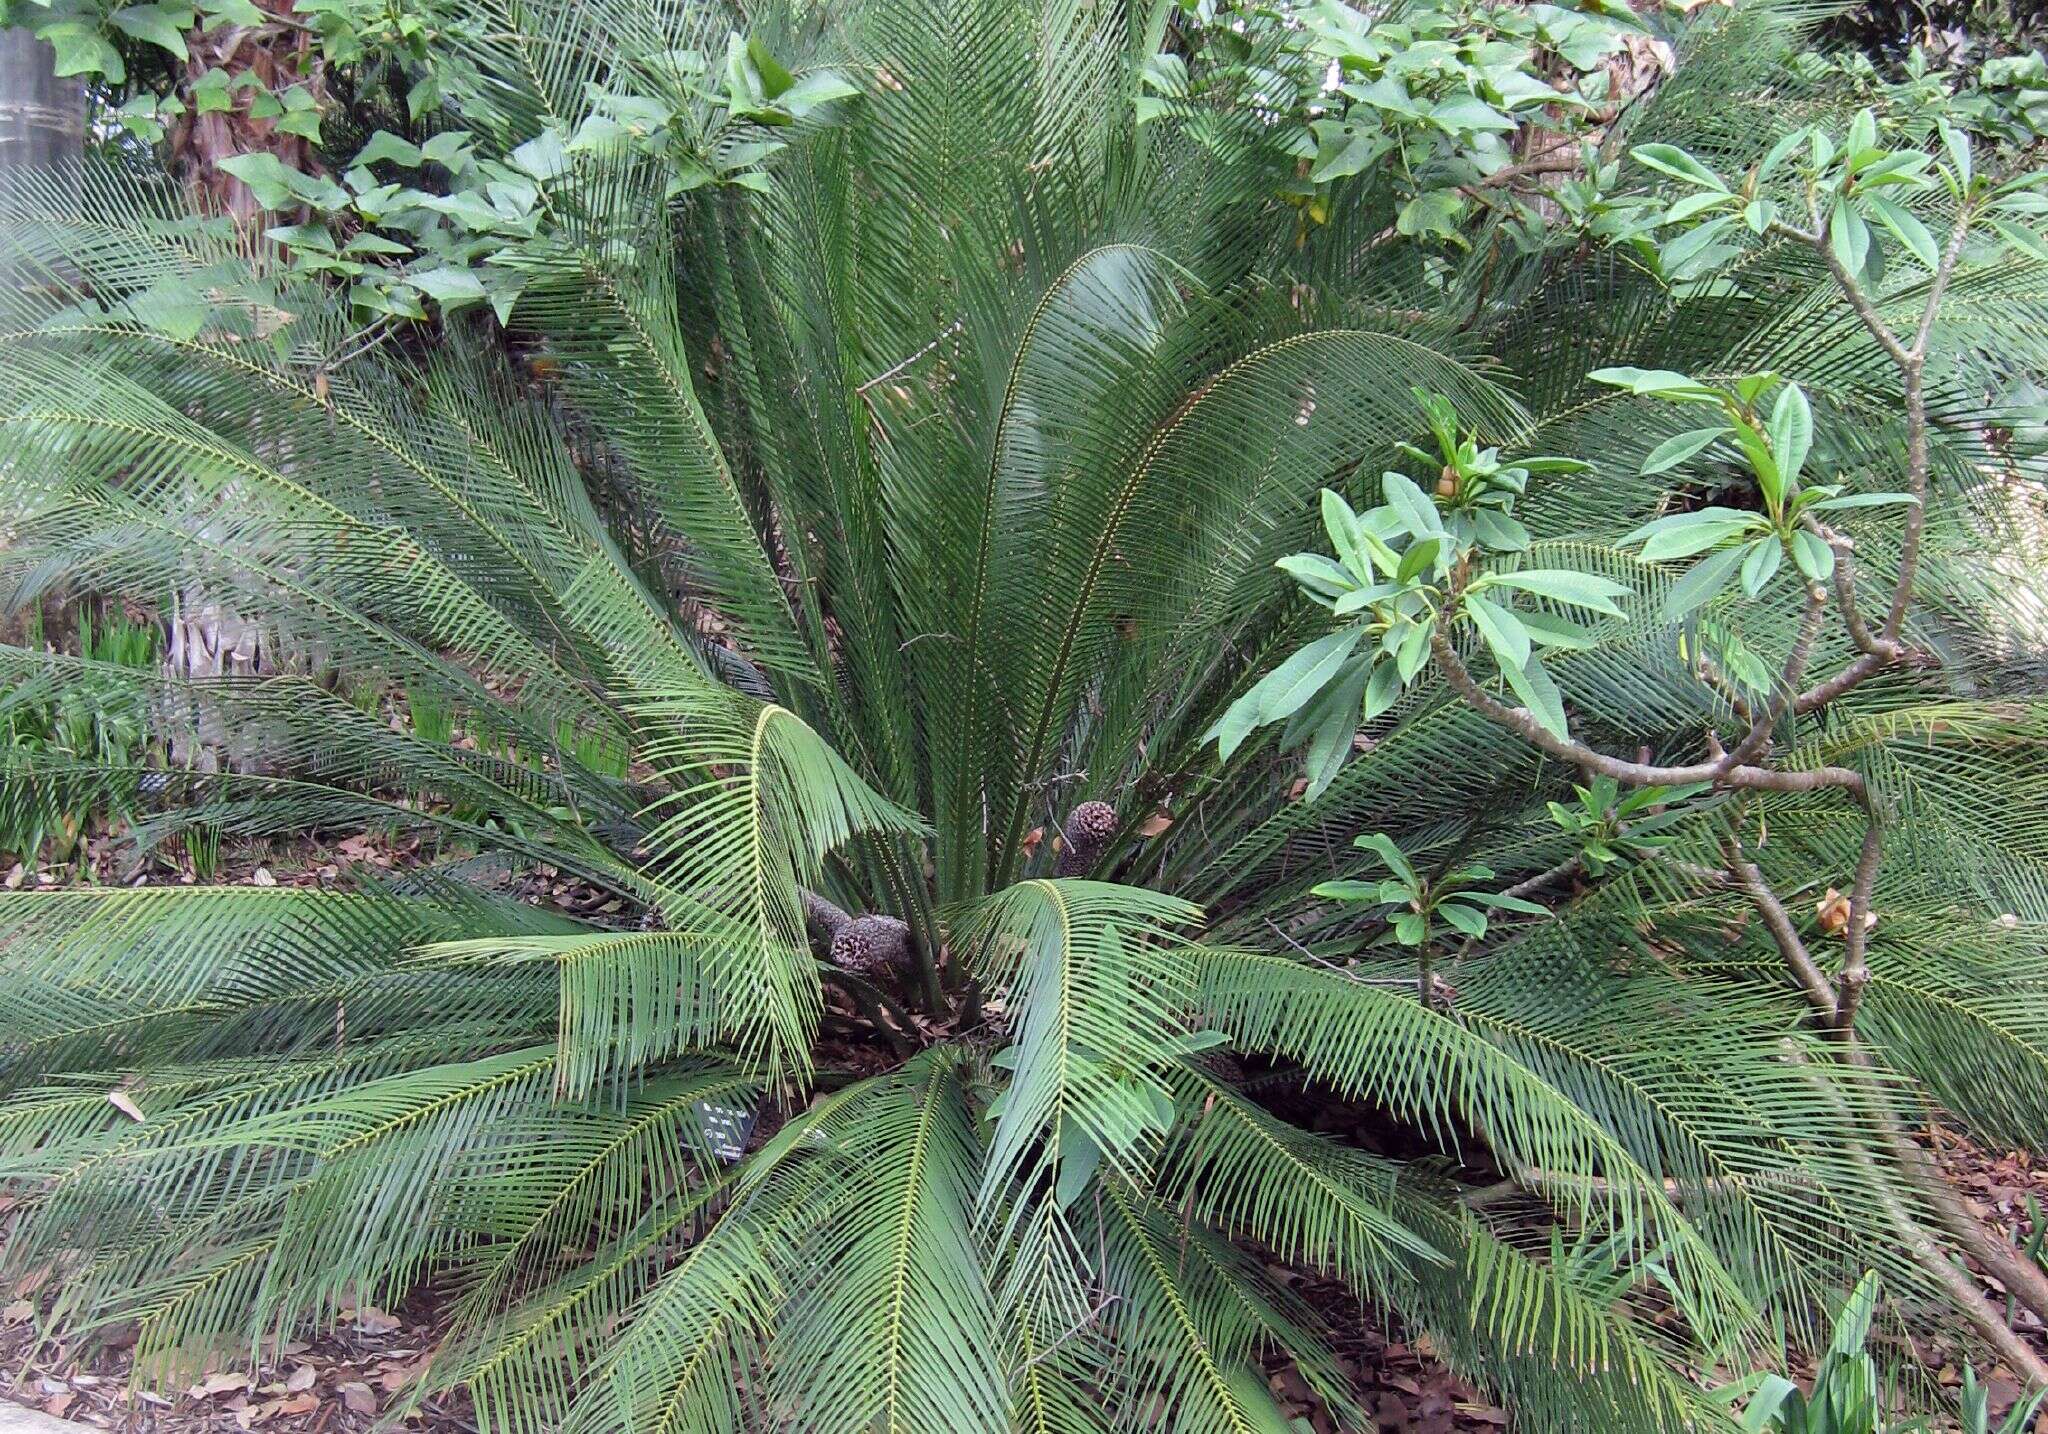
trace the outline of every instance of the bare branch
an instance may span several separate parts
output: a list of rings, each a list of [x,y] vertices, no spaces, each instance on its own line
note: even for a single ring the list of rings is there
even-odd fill
[[[1867,824],[1852,888],[1847,928],[1845,932],[1846,953],[1844,967],[1838,982],[1839,992],[1836,1025],[1845,1030],[1851,1029],[1870,975],[1867,958],[1868,946],[1868,916],[1876,874],[1882,858],[1883,842],[1883,823],[1874,803],[1866,801]]]
[[[1806,606],[1799,631],[1786,660],[1776,694],[1767,710],[1756,715],[1747,734],[1722,760],[1723,769],[1732,769],[1753,762],[1766,748],[1773,732],[1793,703],[1821,623],[1825,598],[1823,590],[1816,585],[1809,588]]]
[[[1433,656],[1456,692],[1485,717],[1554,756],[1633,785],[1683,785],[1706,782],[1737,789],[1801,792],[1840,787],[1860,796],[1865,782],[1861,774],[1841,766],[1782,771],[1751,765],[1727,767],[1723,758],[1681,766],[1662,766],[1619,759],[1571,739],[1556,737],[1528,709],[1507,707],[1482,689],[1445,638],[1441,620],[1429,637]]]
[[[1771,889],[1757,866],[1732,843],[1728,853],[1731,874],[1750,897],[1808,1003],[1832,1026],[1838,1019],[1839,1006],[1832,983],[1811,956],[1782,903]]]

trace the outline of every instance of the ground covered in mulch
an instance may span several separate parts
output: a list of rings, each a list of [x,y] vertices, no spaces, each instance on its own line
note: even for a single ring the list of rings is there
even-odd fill
[[[440,1328],[433,1300],[424,1295],[394,1311],[366,1307],[344,1311],[333,1329],[288,1344],[252,1375],[221,1357],[193,1385],[160,1390],[133,1376],[131,1350],[119,1333],[86,1345],[46,1338],[37,1289],[0,1289],[0,1397],[93,1427],[129,1434],[192,1434],[259,1429],[279,1434],[363,1434],[387,1418],[414,1373],[432,1356]],[[1425,1336],[1409,1336],[1358,1305],[1341,1285],[1292,1272],[1285,1276],[1337,1331],[1336,1352],[1358,1405],[1382,1434],[1495,1434],[1513,1427],[1508,1414],[1443,1366]],[[359,835],[227,852],[212,880],[267,885],[331,885],[421,861],[416,845]],[[1936,1129],[1925,1136],[1952,1181],[1991,1224],[2022,1240],[2034,1224],[2029,1198],[2048,1211],[2048,1158],[2017,1151],[1980,1151],[1952,1132]],[[116,858],[112,844],[87,843],[82,868],[31,873],[18,866],[0,874],[3,885],[190,883],[193,874],[175,855],[161,855],[137,866]],[[1343,1428],[1290,1364],[1277,1360],[1269,1369],[1269,1385],[1289,1412],[1317,1434],[1336,1434]],[[447,1395],[403,1416],[401,1427],[429,1434],[466,1434],[476,1428],[464,1397]],[[517,877],[520,894],[565,909],[594,915],[588,894],[548,872]],[[1917,1351],[1945,1386],[1960,1383],[1960,1371],[1939,1347]],[[1994,1413],[2010,1405],[2021,1390],[2001,1369],[1988,1374]],[[2048,1350],[2048,1334],[2022,1310],[2016,1318],[2023,1333]],[[887,1066],[887,1052],[848,1045],[838,1053],[855,1066],[864,1054]],[[1347,1124],[1356,1113],[1328,1109],[1310,1125]],[[12,1197],[0,1192],[0,1240]],[[2048,1434],[2048,1412],[2035,1427]]]
[[[0,1396],[86,1425],[131,1434],[191,1434],[260,1429],[281,1434],[359,1434],[375,1426],[434,1347],[437,1331],[434,1305],[425,1298],[390,1312],[370,1307],[345,1311],[333,1330],[286,1345],[280,1357],[249,1374],[222,1366],[184,1389],[156,1391],[131,1382],[130,1352],[121,1338],[82,1348],[44,1339],[34,1290],[8,1292],[13,1302],[0,1307]],[[1424,1337],[1405,1337],[1357,1306],[1340,1286],[1306,1275],[1293,1275],[1298,1292],[1325,1311],[1338,1332],[1337,1353],[1359,1404],[1382,1434],[1498,1434],[1513,1427],[1508,1414],[1444,1368]],[[1980,1151],[1949,1131],[1935,1131],[1932,1142],[1951,1178],[1991,1222],[2014,1234],[2030,1227],[2029,1197],[2048,1209],[2048,1164],[2022,1152]],[[1292,1368],[1276,1362],[1268,1382],[1290,1412],[1319,1434],[1336,1434],[1341,1427]],[[475,1428],[465,1401],[456,1394],[406,1416],[402,1427],[430,1434],[465,1434]],[[2007,1407],[2020,1392],[2015,1382],[1994,1370],[1990,1376],[1993,1410]],[[1960,1369],[1943,1365],[1935,1376],[1944,1386],[1959,1383]],[[2044,1333],[2037,1325],[2026,1332],[2045,1345]]]
[[[41,1339],[32,1299],[0,1308],[0,1396],[86,1425],[131,1434],[195,1434],[258,1429],[279,1434],[355,1434],[372,1429],[434,1345],[432,1307],[350,1310],[331,1332],[287,1345],[281,1358],[260,1367],[255,1376],[223,1368],[184,1388],[159,1392],[130,1386],[129,1351],[120,1339],[91,1350],[76,1350]],[[1496,1434],[1509,1426],[1508,1415],[1444,1369],[1421,1339],[1407,1341],[1354,1313],[1338,1341],[1339,1360],[1375,1430],[1419,1434]],[[1306,1419],[1316,1434],[1336,1434],[1340,1427],[1297,1372],[1283,1365],[1272,1369],[1269,1383],[1290,1413]],[[462,1398],[453,1395],[405,1418],[401,1427],[431,1434],[466,1434],[476,1427]],[[1337,1286],[1304,1279],[1302,1293],[1316,1301],[1349,1306],[1349,1297]]]

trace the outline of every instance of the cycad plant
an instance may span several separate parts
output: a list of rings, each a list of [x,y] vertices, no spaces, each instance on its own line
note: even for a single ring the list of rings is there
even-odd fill
[[[1968,1252],[2036,1310],[2040,1277],[1930,1176],[1910,1130],[1936,1104],[1982,1138],[2048,1145],[2047,832],[2030,428],[2002,396],[2043,363],[2047,287],[2025,195],[1973,172],[1970,139],[1896,151],[1782,66],[1799,11],[1720,11],[1671,31],[1679,62],[1654,93],[1600,108],[1577,174],[1506,153],[1560,111],[1499,58],[1620,53],[1573,12],[1473,11],[1389,31],[1326,6],[1313,26],[1082,4],[888,0],[774,17],[611,2],[473,7],[447,43],[460,132],[374,137],[343,177],[245,175],[287,219],[264,244],[107,171],[14,201],[0,386],[8,592],[199,593],[399,703],[356,703],[307,676],[189,682],[10,649],[9,682],[126,684],[165,729],[206,719],[236,737],[228,771],[119,771],[136,841],[417,833],[434,861],[323,887],[136,886],[0,892],[0,1170],[17,1196],[6,1266],[41,1270],[68,1326],[138,1321],[137,1364],[159,1378],[429,1288],[449,1327],[415,1394],[466,1386],[489,1430],[1283,1429],[1261,1362],[1283,1356],[1343,1411],[1330,1322],[1282,1276],[1313,1268],[1420,1331],[1537,1430],[1711,1428],[1732,1418],[1710,1388],[1783,1333],[1808,1349],[1866,1268],[1884,1271],[1890,1324],[1986,1344],[2023,1378],[2048,1374],[1953,1255]],[[1314,96],[1333,63],[1351,102],[1291,130],[1277,86]],[[3,799],[75,782],[79,758],[49,753]]]

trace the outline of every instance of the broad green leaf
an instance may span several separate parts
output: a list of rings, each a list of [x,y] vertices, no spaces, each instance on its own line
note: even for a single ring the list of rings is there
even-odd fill
[[[57,77],[98,74],[104,75],[110,84],[119,84],[126,79],[125,64],[118,50],[104,38],[97,25],[81,21],[62,21],[41,26],[34,32],[37,38],[50,44],[54,52],[52,74]]]
[[[1540,657],[1533,654],[1522,667],[1503,669],[1503,674],[1512,690],[1524,705],[1548,731],[1561,739],[1569,739],[1569,733],[1561,695]]]
[[[301,177],[268,151],[258,151],[228,157],[219,162],[218,168],[244,182],[259,205],[267,209],[283,209],[294,203],[297,197],[293,181]]]
[[[1636,159],[1651,168],[1698,186],[1724,191],[1728,188],[1717,174],[1685,151],[1673,145],[1660,143],[1638,146],[1631,152]]]
[[[1681,223],[1699,214],[1731,202],[1734,197],[1722,192],[1708,191],[1687,196],[1673,203],[1663,216],[1661,222],[1666,225]]]
[[[1765,435],[1746,421],[1733,428],[1733,435],[1756,476],[1759,486],[1769,503],[1777,506],[1785,501],[1786,482],[1775,455]]]
[[[1379,855],[1387,867],[1412,887],[1417,885],[1418,880],[1415,868],[1393,840],[1383,832],[1357,835],[1352,843],[1355,848],[1374,852]]]
[[[1997,219],[1989,220],[1992,228],[2014,249],[2030,258],[2048,261],[2048,241],[2035,231],[2025,226]]]
[[[1418,540],[1440,535],[1443,531],[1440,517],[1434,503],[1409,479],[1398,473],[1388,472],[1383,475],[1383,491],[1388,503],[1412,537]]]
[[[387,130],[377,130],[357,154],[353,163],[360,165],[369,164],[379,160],[388,160],[410,168],[421,164],[423,156],[418,146]]]
[[[1526,550],[1530,546],[1531,539],[1527,529],[1518,521],[1490,508],[1480,508],[1473,515],[1473,525],[1478,541],[1491,550],[1502,552],[1514,552]]]
[[[1648,455],[1639,471],[1644,477],[1664,472],[1691,458],[1732,430],[1723,425],[1684,432],[1662,442]]]
[[[1430,538],[1413,543],[1404,554],[1396,575],[1396,584],[1406,585],[1432,568],[1442,547],[1442,538]]]
[[[1573,622],[1539,611],[1529,611],[1517,613],[1535,645],[1571,650],[1590,650],[1598,645],[1592,634]]]
[[[1277,561],[1275,566],[1292,577],[1304,587],[1326,598],[1335,599],[1351,593],[1358,587],[1353,574],[1321,554],[1304,553],[1290,555]]]
[[[1796,482],[1812,443],[1812,414],[1803,390],[1796,384],[1788,384],[1779,392],[1770,421],[1771,446],[1780,472],[1788,486]]]
[[[1380,882],[1374,881],[1344,879],[1322,882],[1311,888],[1310,895],[1341,901],[1379,903]]]
[[[1520,667],[1530,656],[1530,637],[1511,611],[1494,603],[1479,593],[1466,593],[1464,607],[1503,669]]]
[[[1250,733],[1260,725],[1259,702],[1256,692],[1251,692],[1233,702],[1224,713],[1203,735],[1203,741],[1215,740],[1218,745],[1220,758],[1227,761]]]
[[[1626,546],[1637,544],[1654,535],[1697,526],[1707,523],[1724,523],[1737,528],[1763,523],[1762,516],[1752,511],[1721,506],[1710,507],[1674,514],[1645,523],[1618,540],[1619,545]]]
[[[1484,912],[1458,902],[1446,901],[1436,907],[1435,914],[1455,930],[1474,938],[1484,937],[1487,929],[1487,919]],[[1461,898],[1466,894],[1460,893]]]
[[[1424,237],[1434,235],[1455,240],[1459,237],[1458,222],[1465,209],[1465,201],[1457,189],[1438,189],[1424,192],[1407,202],[1396,216],[1396,232],[1405,236]]]
[[[1632,595],[1632,590],[1625,585],[1600,576],[1569,569],[1529,569],[1520,571],[1489,574],[1486,581],[1491,584],[1509,587],[1611,616],[1623,616],[1622,610],[1615,604],[1614,599]]]
[[[1664,616],[1667,621],[1679,621],[1719,594],[1732,579],[1746,555],[1745,547],[1733,547],[1714,553],[1695,565],[1676,581],[1668,594],[1664,608]]]
[[[1885,493],[1853,494],[1823,499],[1807,505],[1809,509],[1816,511],[1832,511],[1918,503],[1917,499],[1908,493],[1889,492]]]
[[[191,5],[154,3],[130,5],[114,11],[108,18],[114,26],[130,36],[153,44],[183,62],[189,57],[184,35],[196,24],[196,12]]]
[[[206,20],[205,30],[209,32],[225,24],[252,26],[265,23],[270,17],[250,0],[202,0],[200,9]]]
[[[1366,690],[1362,706],[1361,721],[1369,723],[1391,708],[1402,690],[1403,679],[1395,661],[1381,659],[1374,665]]]
[[[1690,230],[1663,246],[1660,252],[1660,262],[1667,275],[1674,274],[1706,250],[1736,221],[1736,216],[1728,215],[1716,219]]]
[[[548,129],[533,139],[519,145],[509,156],[510,162],[522,172],[537,180],[544,181],[556,178],[567,170],[570,162],[562,135],[556,129]]]
[[[1653,534],[1644,542],[1641,555],[1645,562],[1661,562],[1692,556],[1716,547],[1731,539],[1767,526],[1761,515],[1743,515],[1739,518],[1710,517],[1707,509],[1693,516],[1701,521],[1672,527]]]
[[[1549,909],[1537,903],[1504,893],[1459,892],[1459,898],[1506,910],[1538,916],[1548,916],[1552,913]]]
[[[1789,155],[1805,141],[1807,133],[1803,128],[1786,134],[1773,145],[1758,169],[1758,180],[1768,178]]]
[[[1775,533],[1749,543],[1741,571],[1741,579],[1745,593],[1751,597],[1757,596],[1775,575],[1781,564],[1783,545]]]
[[[1304,800],[1311,803],[1321,796],[1338,774],[1351,753],[1359,715],[1358,694],[1356,690],[1347,700],[1339,702],[1331,713],[1313,731],[1305,751],[1305,770],[1307,779]],[[1362,691],[1366,674],[1361,670],[1357,689]]]
[[[861,92],[858,87],[840,75],[829,71],[817,71],[805,75],[777,97],[778,106],[799,120],[805,118],[814,111],[833,101],[857,97]]]
[[[1312,697],[1340,668],[1363,634],[1359,627],[1346,627],[1310,643],[1292,655],[1251,690],[1257,695],[1259,716],[1262,723],[1276,721],[1291,714]]]
[[[1397,672],[1403,684],[1409,682],[1426,664],[1430,655],[1429,640],[1435,625],[1434,617],[1408,623],[1395,653]]]
[[[407,275],[408,281],[446,307],[481,300],[486,296],[485,288],[475,274],[465,268],[441,267]]]
[[[1364,540],[1365,535],[1359,517],[1344,498],[1332,489],[1324,488],[1321,493],[1321,517],[1326,533],[1339,560],[1350,569],[1359,584],[1372,581],[1375,569]]]
[[[1866,196],[1865,206],[1878,220],[1923,267],[1933,270],[1939,262],[1939,250],[1933,235],[1921,221],[1901,204],[1882,196]]]
[[[1973,175],[1971,145],[1969,133],[1953,128],[1946,119],[1937,119],[1937,125],[1962,189],[1966,192],[1971,188]]]
[[[1829,242],[1835,256],[1851,275],[1860,275],[1868,258],[1870,239],[1868,228],[1854,203],[1847,199],[1837,199],[1831,213],[1829,223]]]
[[[1716,398],[1712,388],[1687,375],[1669,370],[1645,370],[1629,366],[1601,368],[1587,375],[1596,382],[1625,389],[1634,394],[1660,397],[1673,401],[1712,402]]]
[[[1375,604],[1397,596],[1408,590],[1402,583],[1379,583],[1372,586],[1344,593],[1333,605],[1332,612],[1338,616],[1348,616]]]
[[[1796,564],[1805,575],[1816,582],[1825,582],[1833,575],[1835,558],[1832,548],[1817,535],[1799,528],[1792,535],[1793,556]]]

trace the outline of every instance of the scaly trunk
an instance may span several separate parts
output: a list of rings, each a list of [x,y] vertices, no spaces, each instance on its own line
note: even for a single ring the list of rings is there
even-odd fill
[[[315,173],[319,168],[312,143],[303,137],[279,131],[277,119],[250,114],[258,89],[236,83],[247,74],[276,96],[303,84],[318,101],[324,96],[322,60],[310,30],[294,17],[294,0],[256,0],[268,18],[256,25],[225,25],[209,33],[191,32],[181,97],[188,110],[166,134],[166,168],[183,183],[195,211],[231,215],[251,246],[262,245],[261,229],[283,219],[266,215],[246,185],[222,168],[223,162],[245,154],[268,152],[292,169]],[[261,628],[190,585],[174,596],[165,653],[166,673],[185,680],[276,671],[280,657]],[[179,764],[210,770],[251,760],[252,753],[235,751],[218,711],[200,712],[194,732],[173,742],[172,757]],[[215,68],[228,74],[232,107],[200,113],[194,92],[200,79]]]
[[[229,214],[254,238],[264,225],[264,213],[245,184],[221,169],[222,162],[246,154],[269,152],[289,168],[311,173],[321,171],[310,140],[278,130],[278,117],[258,118],[250,114],[258,89],[239,85],[249,75],[276,96],[300,84],[318,101],[324,99],[324,65],[310,29],[294,15],[295,0],[256,0],[269,18],[257,25],[225,25],[207,34],[196,30],[187,35],[188,55],[181,95],[188,109],[166,133],[166,166],[186,186],[196,211]],[[231,108],[200,113],[194,97],[199,79],[216,68],[227,74]]]

